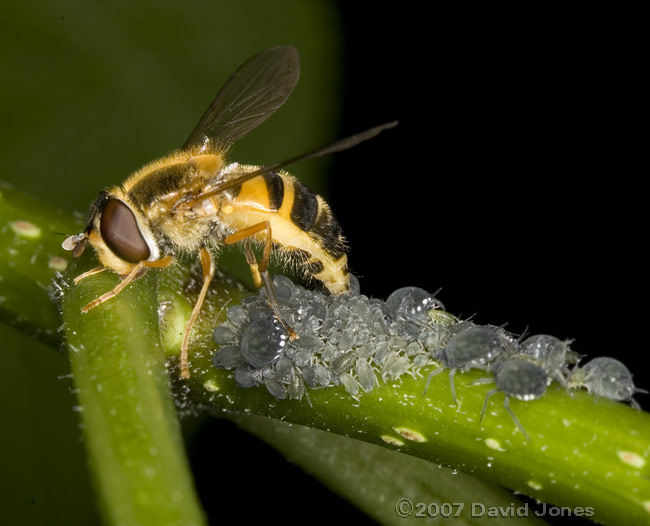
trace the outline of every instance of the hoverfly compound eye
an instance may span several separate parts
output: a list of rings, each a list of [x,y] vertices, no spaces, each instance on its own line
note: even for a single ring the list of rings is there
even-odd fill
[[[139,229],[135,216],[128,206],[118,199],[111,199],[105,204],[100,222],[100,233],[102,238],[111,251],[120,258],[131,263],[137,263],[147,260],[151,253],[149,248]]]

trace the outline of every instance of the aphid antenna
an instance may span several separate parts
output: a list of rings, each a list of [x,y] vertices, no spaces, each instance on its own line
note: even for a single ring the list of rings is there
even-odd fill
[[[217,320],[225,310],[227,306],[233,299],[234,298],[229,298],[222,306],[218,313],[216,317]]]
[[[522,333],[521,333],[517,339],[517,343],[518,343],[523,339],[527,332],[530,325],[526,325],[526,327]],[[497,327],[504,330],[511,323],[509,322],[505,322],[500,325],[496,326]],[[512,335],[516,334],[518,333],[512,332],[511,333]]]
[[[528,334],[530,326],[530,324],[527,324],[524,330],[518,338],[517,341],[518,344],[522,343],[521,342]]]
[[[418,325],[422,327],[426,327],[430,329],[435,330],[434,326],[433,325],[410,314],[406,313],[407,314],[402,314],[403,317],[415,325]]]

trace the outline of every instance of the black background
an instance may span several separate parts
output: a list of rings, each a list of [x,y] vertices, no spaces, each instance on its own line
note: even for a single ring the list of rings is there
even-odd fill
[[[647,89],[634,27],[616,18],[616,13],[508,13],[469,13],[348,10],[349,3],[341,2],[346,34],[345,103],[341,136],[396,118],[401,124],[373,141],[335,156],[330,201],[350,242],[350,268],[361,277],[362,292],[384,298],[397,287],[412,285],[436,292],[452,313],[475,317],[479,323],[507,324],[513,332],[547,333],[575,340],[574,348],[583,354],[616,356],[630,365],[640,385],[644,385],[644,304],[647,288],[645,269],[646,196],[641,177],[647,170],[641,136],[648,115],[641,98]]]
[[[645,168],[640,137],[648,116],[642,103],[644,63],[634,26],[624,13],[568,12],[447,12],[431,8],[426,12],[405,6],[367,10],[348,2],[340,2],[344,31],[344,103],[338,136],[342,137],[396,118],[401,124],[372,141],[333,157],[328,199],[350,242],[350,269],[361,278],[362,293],[384,299],[396,288],[409,285],[437,291],[448,310],[458,315],[473,316],[478,323],[507,324],[513,332],[545,333],[575,340],[572,348],[588,356],[611,355],[627,363],[640,386],[650,386],[644,367],[645,341],[645,193],[641,188]],[[247,473],[255,473],[255,498],[260,510],[278,505],[278,495],[285,495],[292,511],[285,522],[354,520],[360,524],[371,521],[307,477],[272,450],[261,446],[249,435],[224,433],[227,423],[211,422],[213,437],[219,434],[220,450],[252,451],[252,456],[236,455],[245,466],[230,473],[241,490],[242,506],[250,505]],[[192,448],[196,475],[211,468],[201,464],[202,450],[210,449],[210,433],[202,433]],[[198,485],[208,510],[220,491],[203,481]],[[638,395],[639,403],[648,408],[647,399]],[[223,512],[223,504],[215,502],[216,511]],[[267,484],[268,496],[258,491]],[[571,521],[554,519],[553,525]]]

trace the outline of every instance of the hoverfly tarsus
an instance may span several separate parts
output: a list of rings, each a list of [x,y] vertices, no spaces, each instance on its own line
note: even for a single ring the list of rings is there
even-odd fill
[[[241,242],[256,286],[264,287],[275,315],[293,338],[297,336],[280,313],[267,270],[272,248],[296,264],[307,277],[319,280],[332,295],[349,292],[345,238],[328,205],[281,168],[299,160],[316,157],[349,148],[397,124],[390,122],[288,160],[263,167],[227,163],[224,156],[232,145],[268,118],[287,100],[298,80],[300,69],[298,53],[292,46],[281,46],[262,51],[240,66],[221,89],[200,120],[181,150],[148,164],[133,174],[122,184],[102,191],[91,207],[88,225],[82,233],[68,237],[62,247],[79,257],[88,242],[95,250],[101,265],[76,277],[75,283],[109,268],[123,278],[117,286],[85,306],[81,311],[86,312],[117,295],[135,279],[151,268],[165,268],[173,263],[175,255],[184,252],[199,253],[203,276],[202,287],[184,332],[180,358],[181,378],[189,378],[188,351],[191,329],[199,314],[215,270],[214,259],[220,245]],[[258,263],[250,241],[263,242],[263,255]]]

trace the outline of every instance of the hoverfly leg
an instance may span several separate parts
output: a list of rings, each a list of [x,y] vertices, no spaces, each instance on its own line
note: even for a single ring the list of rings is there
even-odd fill
[[[251,246],[248,240],[244,240],[243,245],[245,256],[250,268],[254,283],[257,288],[261,288],[263,286],[263,282],[259,271],[259,267]]]
[[[247,261],[249,263],[255,284],[258,288],[263,285],[267,294],[267,298],[275,316],[289,334],[290,339],[295,339],[299,337],[294,330],[286,321],[280,312],[277,300],[274,291],[272,283],[268,276],[267,269],[270,259],[272,244],[272,233],[269,221],[265,221],[257,224],[234,233],[224,239],[224,244],[233,244],[240,241],[244,241],[244,249]],[[255,256],[247,240],[251,237],[265,229],[267,233],[261,262],[258,264]]]
[[[200,259],[202,267],[203,283],[199,296],[195,304],[194,308],[185,328],[181,349],[180,365],[181,369],[181,378],[186,379],[190,377],[188,362],[188,356],[189,338],[191,330],[198,317],[206,296],[210,284],[214,276],[215,270],[213,259],[209,251],[204,246],[200,250]]]
[[[108,300],[116,296],[134,280],[149,268],[164,268],[170,265],[173,261],[173,257],[168,255],[157,261],[142,261],[135,265],[129,274],[126,275],[115,288],[92,301],[81,309],[82,313],[85,313]],[[92,275],[100,272],[99,267],[86,273]],[[85,277],[83,273],[74,281],[78,282]]]
[[[117,286],[112,290],[102,295],[86,305],[81,309],[81,313],[85,313],[110,299],[116,296],[139,275],[143,268],[142,264],[140,263],[135,266],[131,272],[123,278]]]
[[[95,275],[104,271],[108,267],[98,266],[77,276],[73,281],[76,286],[80,281],[94,275]]]

